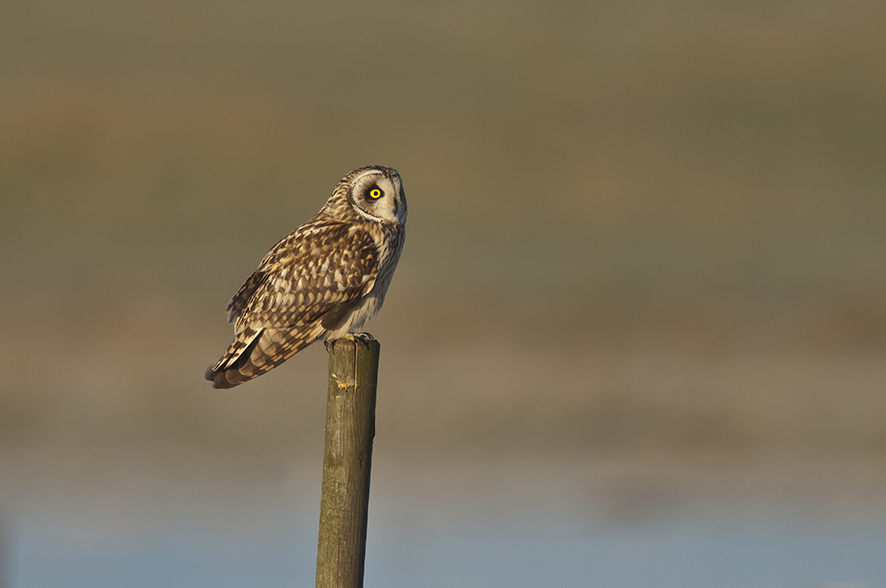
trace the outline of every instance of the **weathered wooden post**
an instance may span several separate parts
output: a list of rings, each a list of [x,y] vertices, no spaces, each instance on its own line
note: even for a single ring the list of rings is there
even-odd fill
[[[376,389],[380,344],[374,340],[355,340],[343,339],[329,342],[329,377],[316,580],[316,588],[362,588],[363,583],[372,450],[375,426]]]

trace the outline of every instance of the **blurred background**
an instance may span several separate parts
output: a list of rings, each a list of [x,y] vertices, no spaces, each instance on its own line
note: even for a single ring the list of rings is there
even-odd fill
[[[493,2],[146,2],[7,0],[0,8],[0,333],[0,586],[287,586],[313,583],[325,406],[326,352],[316,345],[256,381],[229,391],[212,390],[202,374],[230,342],[224,306],[273,243],[317,212],[344,173],[370,163],[399,169],[411,207],[406,246],[383,311],[367,327],[382,343],[366,587],[621,586],[649,587],[886,585],[886,81],[886,4],[873,0]]]

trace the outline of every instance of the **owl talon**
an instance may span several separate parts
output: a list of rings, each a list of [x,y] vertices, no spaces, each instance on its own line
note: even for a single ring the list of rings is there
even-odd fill
[[[373,336],[369,333],[364,333],[348,333],[343,336],[333,340],[327,339],[324,343],[328,353],[337,341],[350,341],[364,343],[375,340]]]
[[[370,333],[361,332],[359,333],[350,333],[346,334],[339,339],[359,342],[365,342],[370,341],[375,339]]]

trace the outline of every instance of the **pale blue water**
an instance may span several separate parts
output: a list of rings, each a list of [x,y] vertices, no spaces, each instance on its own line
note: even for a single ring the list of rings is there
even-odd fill
[[[371,519],[365,583],[366,588],[428,588],[610,586],[643,588],[797,588],[829,586],[886,586],[886,521],[826,524],[760,518],[728,520],[669,520],[633,524],[627,527],[542,519],[533,524],[508,524],[452,519],[439,526],[407,526]],[[106,588],[179,587],[198,588],[313,586],[316,531],[315,520],[283,520],[265,533],[252,529],[239,536],[236,528],[221,529],[195,521],[154,526],[140,534],[135,529],[103,535],[99,524],[84,536],[55,526],[49,521],[19,526],[13,543],[11,585],[17,588],[72,587]]]

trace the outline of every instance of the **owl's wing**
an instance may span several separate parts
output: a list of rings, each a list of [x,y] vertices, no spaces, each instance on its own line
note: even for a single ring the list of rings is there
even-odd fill
[[[377,250],[371,235],[350,225],[334,221],[303,225],[279,242],[265,257],[259,267],[240,289],[228,305],[229,319],[235,323],[236,338],[225,354],[207,373],[207,379],[213,380],[217,387],[231,387],[267,371],[318,339],[328,330],[333,328],[354,305],[373,288],[379,265]]]
[[[268,271],[261,266],[246,281],[232,298],[229,302],[226,308],[227,318],[229,324],[234,324],[251,297],[268,276]]]
[[[238,331],[246,326],[283,328],[315,322],[335,308],[356,302],[372,289],[378,269],[379,261],[374,241],[367,232],[339,222],[327,222],[313,230],[303,227],[285,238],[269,252],[258,269],[240,290],[244,293],[252,291],[242,303],[236,294],[231,304],[241,307],[235,322]]]

